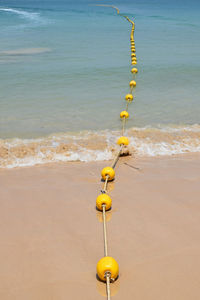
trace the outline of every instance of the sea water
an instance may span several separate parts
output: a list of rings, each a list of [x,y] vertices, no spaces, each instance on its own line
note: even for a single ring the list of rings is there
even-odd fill
[[[200,107],[199,103],[200,93],[200,61],[199,57],[200,41],[200,5],[198,1],[167,1],[163,0],[153,1],[103,1],[31,0],[0,0],[0,167],[14,167],[54,161],[84,160],[83,161],[110,159],[115,151],[115,142],[120,133],[121,127],[119,113],[125,106],[125,94],[129,92],[129,81],[131,80],[130,37],[131,26],[124,18],[119,16],[113,8],[96,6],[96,4],[112,4],[117,6],[121,13],[135,21],[135,38],[138,66],[137,84],[134,101],[131,105],[127,133],[130,137],[132,150],[139,155],[166,155],[200,151]]]

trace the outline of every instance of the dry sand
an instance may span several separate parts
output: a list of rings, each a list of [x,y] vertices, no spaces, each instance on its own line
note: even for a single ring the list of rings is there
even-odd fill
[[[104,299],[105,293],[105,285],[96,280],[96,264],[103,255],[103,239],[101,214],[95,210],[95,200],[101,188],[101,184],[99,174],[102,167],[107,166],[106,162],[98,163],[76,163],[58,164],[0,171],[0,206],[0,300],[57,300]],[[113,299],[156,300],[200,300],[200,155],[185,155],[171,158],[121,159],[116,170],[116,182],[109,184],[113,201],[113,209],[108,214],[108,232],[109,254],[117,260],[120,266],[120,278],[111,286]]]

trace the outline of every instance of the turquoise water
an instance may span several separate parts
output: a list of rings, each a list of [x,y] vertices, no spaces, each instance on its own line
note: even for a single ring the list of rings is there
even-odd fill
[[[0,1],[0,113],[0,136],[2,144],[10,138],[29,139],[60,133],[76,135],[83,131],[94,130],[120,130],[119,113],[124,107],[124,97],[128,90],[128,84],[131,79],[130,48],[130,24],[111,8],[93,6],[99,2],[93,1],[79,1],[75,3],[68,1],[8,1]],[[129,128],[164,127],[195,126],[199,124],[200,110],[199,100],[200,96],[200,62],[199,58],[200,40],[199,36],[200,28],[199,10],[200,4],[196,1],[136,1],[128,1],[104,2],[116,5],[122,13],[135,20],[136,27],[135,38],[139,72],[137,78],[136,98],[130,109],[131,118],[128,123]]]

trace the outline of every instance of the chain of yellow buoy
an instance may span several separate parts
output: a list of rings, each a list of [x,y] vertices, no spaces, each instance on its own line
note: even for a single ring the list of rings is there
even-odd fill
[[[125,110],[120,113],[120,117],[122,120],[122,136],[117,140],[117,144],[120,146],[119,150],[116,154],[111,167],[106,167],[102,170],[101,175],[104,181],[104,185],[100,195],[96,198],[96,206],[98,210],[102,211],[103,219],[103,225],[104,247],[104,257],[100,259],[97,265],[97,274],[100,280],[106,282],[107,300],[110,300],[111,295],[110,290],[110,283],[116,280],[119,274],[119,267],[117,261],[112,257],[108,256],[107,230],[106,221],[106,211],[111,210],[112,202],[111,198],[108,194],[107,188],[110,181],[114,180],[115,176],[115,167],[118,161],[120,156],[123,155],[123,151],[129,144],[129,139],[125,136],[125,132],[126,122],[129,116],[128,109],[129,104],[133,101],[133,91],[136,86],[135,76],[139,72],[135,66],[137,63],[135,44],[134,37],[135,24],[128,17],[121,14],[118,8],[112,5],[95,5],[98,6],[112,7],[118,12],[116,13],[127,19],[132,25],[131,33],[130,37],[131,47],[131,63],[134,67],[130,70],[133,75],[133,80],[130,81],[130,92],[125,97],[126,102],[126,106]]]

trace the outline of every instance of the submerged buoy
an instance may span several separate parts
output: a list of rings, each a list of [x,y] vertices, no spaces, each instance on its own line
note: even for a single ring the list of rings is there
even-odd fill
[[[119,267],[117,262],[114,258],[107,256],[102,258],[101,258],[97,264],[97,274],[100,280],[104,281],[105,283],[106,279],[106,272],[108,272],[110,273],[110,277],[113,281],[114,280],[118,277],[119,273]]]

